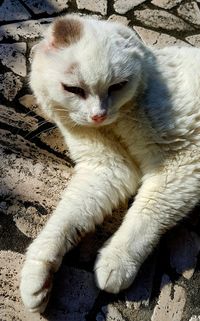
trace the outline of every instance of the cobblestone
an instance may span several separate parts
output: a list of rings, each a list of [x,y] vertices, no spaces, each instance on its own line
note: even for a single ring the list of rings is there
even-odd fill
[[[182,4],[178,9],[179,16],[183,17],[184,19],[190,23],[197,24],[195,25],[200,25],[200,10],[196,2],[194,1],[190,1],[192,2]]]
[[[134,29],[140,37],[144,43],[148,44],[146,45],[154,46],[160,48],[165,47],[166,45],[170,46],[175,45],[179,46],[180,45],[187,45],[187,43],[172,36],[170,36],[166,34],[154,31],[141,27],[135,26]]]
[[[135,17],[137,18],[139,22],[143,24],[144,26],[159,29],[157,30],[162,29],[173,31],[185,31],[194,30],[194,28],[190,25],[174,15],[168,12],[160,10],[156,10],[146,9],[144,10],[136,10],[134,13]]]
[[[0,41],[7,38],[11,38],[13,40],[19,41],[22,37],[24,41],[25,40],[30,40],[41,37],[48,25],[53,19],[54,18],[43,18],[45,19],[31,20],[30,20],[18,23],[8,24],[3,26],[0,30]]]
[[[0,21],[5,21],[22,20],[26,20],[32,17],[30,15],[28,12],[21,4],[18,0],[4,0],[1,6],[0,7]]]
[[[200,47],[200,35],[198,34],[199,35],[195,35],[186,37],[186,41],[189,41],[187,42],[194,46],[199,47]]]
[[[39,0],[23,0],[24,3],[36,14],[46,13],[51,14],[60,12],[65,9],[68,8],[68,4],[69,0],[48,0],[48,3],[47,1]]]
[[[102,308],[102,312],[97,315],[96,321],[125,321],[121,314],[115,306],[111,304],[107,305],[109,306],[103,306]]]
[[[26,61],[25,57],[26,49],[26,43],[21,43],[17,42],[19,43],[9,44],[0,44],[0,59],[2,64],[9,68],[15,73],[21,76],[25,77],[26,75]]]
[[[172,285],[171,281],[167,275],[164,275],[162,280],[161,291],[158,301],[158,302],[155,308],[152,316],[151,321],[181,321],[182,317],[183,310],[186,302],[186,294],[184,288],[180,286],[176,285]],[[172,295],[172,290],[173,292],[173,298]]]
[[[11,72],[5,72],[4,74],[0,74],[0,91],[7,100],[12,101],[15,97],[20,89],[21,89],[23,84],[20,77]]]
[[[123,23],[123,24],[128,26],[128,25],[130,21],[130,19],[129,21],[126,17],[114,14],[112,15],[108,18],[108,20],[117,22],[122,23]]]
[[[107,0],[76,0],[78,9],[85,9],[89,10],[93,12],[98,12],[102,14],[102,15],[106,15],[107,11]]]
[[[181,3],[184,0],[172,0],[174,1],[170,0],[152,0],[152,2],[151,3],[161,8],[168,9],[170,9]]]
[[[114,5],[115,10],[117,13],[124,14],[128,12],[129,10],[133,9],[137,6],[145,2],[147,0],[115,0]]]

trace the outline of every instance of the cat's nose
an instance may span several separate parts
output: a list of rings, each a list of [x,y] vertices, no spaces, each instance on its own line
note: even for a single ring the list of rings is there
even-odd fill
[[[91,116],[91,118],[94,122],[99,123],[103,122],[107,117],[107,113],[105,112],[102,114],[98,114]]]

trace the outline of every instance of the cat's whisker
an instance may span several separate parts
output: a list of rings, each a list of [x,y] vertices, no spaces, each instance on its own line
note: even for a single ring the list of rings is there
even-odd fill
[[[42,134],[52,130],[58,127],[54,126],[53,127],[46,129],[42,131],[41,131],[30,138],[33,139],[36,137],[37,137]]]

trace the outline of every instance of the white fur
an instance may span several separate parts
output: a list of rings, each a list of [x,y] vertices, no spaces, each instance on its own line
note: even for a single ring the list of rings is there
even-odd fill
[[[134,279],[141,265],[157,243],[162,234],[190,211],[198,201],[200,194],[200,162],[199,157],[200,145],[200,50],[193,48],[167,48],[158,50],[147,48],[137,39],[132,30],[115,23],[96,21],[91,19],[74,17],[84,23],[84,34],[80,41],[67,48],[57,49],[48,49],[48,38],[39,44],[34,57],[31,76],[31,85],[39,103],[46,112],[56,123],[60,129],[70,150],[72,159],[76,162],[75,173],[57,208],[41,233],[29,247],[21,276],[21,294],[25,305],[32,311],[43,311],[47,302],[47,297],[51,288],[44,289],[44,283],[59,267],[66,252],[78,243],[81,236],[95,228],[118,204],[137,192],[135,199],[119,229],[101,250],[95,266],[96,281],[98,286],[106,291],[116,293],[129,286]],[[73,94],[64,92],[61,86],[61,82],[80,87],[81,79],[87,84],[88,96],[85,100]],[[92,123],[91,116],[101,111],[103,107],[109,115],[103,124],[97,125]],[[120,91],[108,96],[107,89],[111,85],[125,80],[130,82]],[[78,74],[67,74],[63,73],[72,63],[78,63]]]

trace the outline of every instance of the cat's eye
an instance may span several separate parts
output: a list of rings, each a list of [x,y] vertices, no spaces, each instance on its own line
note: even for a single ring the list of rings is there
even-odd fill
[[[87,97],[86,96],[86,93],[85,92],[82,88],[73,86],[68,86],[62,83],[63,89],[66,91],[70,92],[79,96],[83,98]]]
[[[128,82],[129,81],[124,81],[111,85],[108,89],[108,94],[112,93],[113,92],[118,91],[124,88],[125,86]]]

